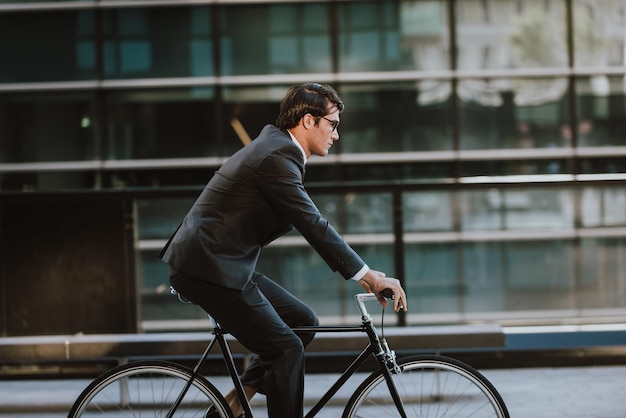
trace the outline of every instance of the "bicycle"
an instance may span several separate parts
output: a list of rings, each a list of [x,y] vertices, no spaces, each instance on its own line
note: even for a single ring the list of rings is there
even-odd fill
[[[380,338],[364,303],[378,298],[373,293],[362,293],[355,296],[361,315],[361,326],[321,326],[293,327],[296,332],[365,332],[370,342],[343,372],[334,383],[306,414],[306,418],[314,417],[332,398],[354,373],[358,371],[371,356],[375,358],[378,369],[370,373],[353,393],[345,407],[342,418],[389,417],[490,417],[509,418],[507,407],[495,387],[479,372],[469,365],[455,359],[439,355],[413,355],[398,359],[385,340],[383,324]],[[243,393],[243,387],[238,375],[231,350],[225,337],[228,333],[213,321],[213,337],[193,369],[172,362],[156,360],[140,361],[121,365],[106,372],[89,384],[79,396],[70,410],[68,418],[119,416],[190,417],[202,417],[210,405],[222,418],[233,418],[229,407],[220,391],[199,372],[214,344],[219,344],[229,374],[242,402],[246,418],[253,418],[253,412]]]

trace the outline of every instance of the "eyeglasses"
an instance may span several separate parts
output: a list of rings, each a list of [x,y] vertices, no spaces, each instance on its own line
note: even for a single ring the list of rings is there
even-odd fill
[[[332,127],[332,131],[338,130],[337,129],[340,123],[340,121],[334,120],[329,119],[323,116],[320,116],[324,119],[331,123]]]

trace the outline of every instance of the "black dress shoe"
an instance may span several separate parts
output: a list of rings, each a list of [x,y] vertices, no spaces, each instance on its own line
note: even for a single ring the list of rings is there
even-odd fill
[[[204,415],[204,418],[220,418],[219,414],[217,412],[213,406],[212,406],[208,408]]]
[[[205,413],[204,418],[220,418],[219,414],[217,412],[213,406],[210,406]],[[241,414],[238,418],[244,418],[244,415],[246,414]]]

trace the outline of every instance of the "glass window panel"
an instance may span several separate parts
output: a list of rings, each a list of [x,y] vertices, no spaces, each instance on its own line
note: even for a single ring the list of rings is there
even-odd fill
[[[340,167],[336,164],[331,165],[321,164],[317,165],[309,162],[307,164],[305,176],[305,184],[311,184],[315,182],[331,182],[336,181],[339,177]]]
[[[405,266],[406,278],[404,286],[406,292],[411,313],[457,313],[460,309],[460,300],[461,290],[458,281],[456,244],[450,243],[429,243],[427,244],[413,244],[405,245]]]
[[[141,198],[136,200],[137,231],[137,235],[140,240],[145,239],[168,239],[174,232],[179,224],[192,206],[195,200],[195,196],[188,198]]]
[[[209,7],[184,7],[178,8],[162,7],[140,9],[128,8],[103,10],[104,28],[104,77],[109,79],[132,78],[214,76],[211,11]]]
[[[453,177],[452,173],[453,171],[452,162],[446,161],[442,162],[434,161],[420,161],[413,163],[400,163],[396,162],[382,163],[352,164],[343,163],[337,166],[337,169],[341,174],[336,177],[335,180],[362,182],[408,181],[425,180],[423,181],[446,179]]]
[[[213,174],[219,167],[219,162],[213,165],[206,165],[186,167],[167,167],[151,169],[147,169],[132,167],[122,169],[108,170],[102,173],[102,183],[105,187],[122,188],[136,188],[179,187],[192,186],[202,188],[208,181]]]
[[[624,33],[626,32],[626,4],[619,0],[573,0],[574,29],[574,60],[576,66],[584,67],[623,66],[626,61]]]
[[[403,193],[403,201],[404,231],[409,232],[434,231],[448,231],[453,229],[454,222],[453,215],[453,197],[450,192],[426,191],[424,192],[407,192]]]
[[[342,71],[369,71],[420,70],[429,71],[449,68],[448,43],[448,32],[445,8],[446,3],[438,1],[403,2],[379,2],[365,1],[340,3],[339,10],[339,66]]]
[[[522,241],[520,242],[485,242],[467,243],[464,247],[464,273],[463,284],[465,309],[469,312],[504,311],[520,311],[573,309],[576,303],[575,276],[575,244],[571,241]]]
[[[463,307],[469,313],[501,311],[507,311],[507,283],[505,275],[505,260],[502,242],[468,242],[463,245]]]
[[[360,193],[350,193],[345,196],[347,223],[346,233],[388,233],[393,231],[393,212],[392,197],[390,193],[378,193],[374,194]]]
[[[312,199],[324,218],[340,233],[345,233],[346,229],[345,227],[346,221],[346,204],[348,200],[346,196],[334,194],[326,194],[312,193],[311,196]]]
[[[180,303],[176,297],[169,293],[169,267],[158,258],[160,249],[151,249],[141,249],[136,260],[138,280],[141,285],[141,310],[142,320],[207,319],[206,313],[195,305]],[[195,197],[185,198],[140,198],[136,200],[136,228],[138,240],[162,240],[163,246],[168,238],[172,235],[195,200]]]
[[[574,193],[569,189],[494,189],[487,190],[465,191],[461,193],[462,230],[518,230],[533,229],[537,230],[556,229],[569,229],[574,227]]]
[[[31,171],[33,172],[0,173],[0,190],[5,191],[20,191],[24,192],[39,191],[51,191],[70,190],[91,189],[98,188],[100,184],[99,174],[92,171],[47,172],[44,170]]]
[[[11,93],[0,95],[0,163],[12,163],[92,160],[99,158],[98,125],[101,123],[97,117],[94,92],[56,92],[54,93]]]
[[[604,157],[586,158],[581,160],[581,173],[586,174],[590,174],[621,173],[626,173],[626,159],[620,151],[613,157]]]
[[[576,128],[578,146],[626,146],[626,104],[624,76],[607,76],[599,74],[591,77],[580,78],[576,79],[577,113],[578,124]],[[567,135],[572,136],[570,127]]]
[[[626,304],[626,263],[624,263],[624,255],[626,251],[626,238],[616,238],[581,239],[581,274],[580,287],[576,293],[582,309],[597,309],[624,308]]]
[[[365,153],[411,151],[432,151],[452,149],[452,138],[451,103],[449,99],[450,83],[446,81],[429,82],[428,81],[417,83],[391,83],[346,85],[339,90],[346,107],[341,117],[342,123],[339,129],[341,139],[337,144],[342,153]]]
[[[358,310],[354,301],[354,295],[363,291],[355,281],[345,280],[339,275],[332,272],[320,256],[309,246],[300,247],[271,245],[264,249],[257,266],[257,271],[261,272],[279,283],[314,309],[320,318],[322,323],[344,322],[346,315],[358,315]],[[354,249],[358,252],[368,265],[377,270],[393,275],[393,248],[389,245],[354,245]]]
[[[186,89],[163,89],[116,91],[108,92],[106,98],[109,142],[106,159],[173,158],[215,156],[220,154],[220,142],[216,135],[214,93],[213,88],[199,88]]]
[[[381,233],[390,233],[393,229],[392,198],[390,193],[348,193],[344,195],[322,195],[316,194],[311,196],[324,217],[341,233],[356,234]]]
[[[457,43],[458,47],[457,62],[458,68],[465,70],[488,69],[534,68],[566,67],[568,63],[566,36],[566,14],[565,1],[524,0],[497,0],[493,1],[477,0],[465,0],[455,2],[457,23]]]
[[[506,296],[505,305],[508,311],[519,311],[572,309],[576,308],[575,275],[576,247],[573,241],[532,241],[510,242],[504,243],[502,279],[506,286]]]
[[[94,12],[89,10],[57,11],[0,13],[0,39],[6,40],[0,43],[0,82],[7,83],[82,80],[97,79],[95,36],[94,32],[95,24]]]
[[[193,304],[180,302],[178,298],[170,293],[169,274],[169,269],[168,265],[160,260],[158,256],[160,250],[149,250],[140,252],[138,264],[138,280],[141,286],[140,296],[141,300],[140,317],[141,321],[162,321],[185,320],[205,320],[207,323],[203,330],[207,329],[209,325],[207,314],[199,307]],[[176,330],[180,332],[180,324],[175,325]]]
[[[616,226],[626,226],[626,188],[622,187],[584,187],[581,193],[581,201],[582,223],[584,227]]]
[[[503,214],[501,210],[502,202],[502,191],[496,188],[486,190],[473,190],[461,191],[459,195],[461,212],[461,224],[462,230],[470,231],[489,230],[498,230],[504,228]]]
[[[519,189],[501,190],[500,210],[504,210],[505,229],[534,229],[538,230],[569,229],[574,228],[574,195],[571,189]]]
[[[569,122],[567,97],[568,83],[566,78],[555,78],[553,79],[511,79],[463,80],[459,82],[460,112],[459,132],[461,149],[544,148],[571,146],[571,137],[566,134]]]
[[[221,74],[226,75],[271,74],[317,72],[331,72],[331,44],[328,20],[329,16],[327,4],[306,4],[241,5],[221,7],[221,18],[222,24],[220,36],[221,54]]]
[[[568,159],[547,159],[543,159],[499,160],[465,161],[461,162],[461,177],[482,176],[498,176],[521,175],[554,174],[572,173],[572,160]]]
[[[224,140],[224,155],[228,156],[235,152],[249,141],[256,138],[265,125],[275,123],[278,114],[280,102],[290,86],[249,86],[245,87],[224,87],[222,98],[222,114],[219,121],[220,125],[220,132]]]

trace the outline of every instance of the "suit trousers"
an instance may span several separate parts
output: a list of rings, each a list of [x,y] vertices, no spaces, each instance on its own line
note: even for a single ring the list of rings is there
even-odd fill
[[[268,277],[255,272],[242,291],[235,290],[212,284],[201,279],[170,268],[170,283],[182,296],[199,306],[215,319],[222,327],[233,335],[244,346],[256,355],[241,376],[243,384],[256,388],[267,396],[267,405],[269,418],[301,418],[303,414],[304,376],[304,348],[314,337],[313,333],[294,333],[289,327],[296,326],[318,325],[318,318],[312,309]]]

